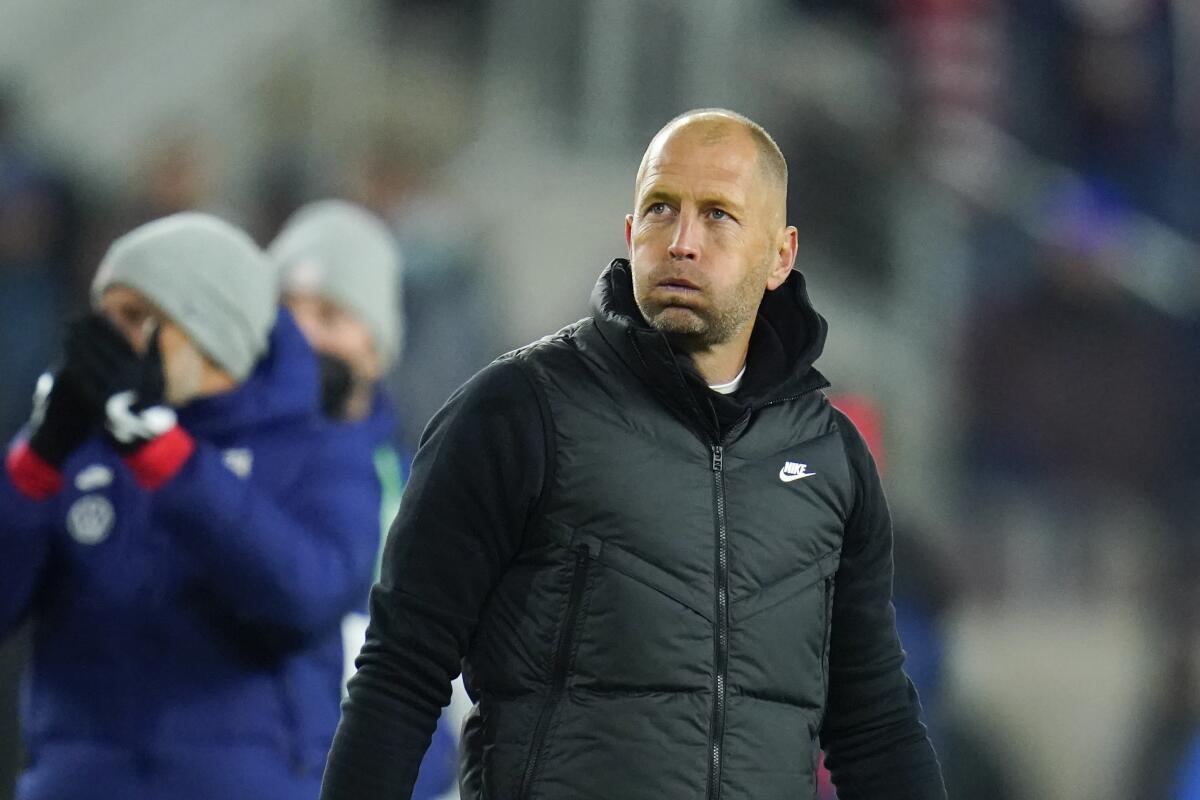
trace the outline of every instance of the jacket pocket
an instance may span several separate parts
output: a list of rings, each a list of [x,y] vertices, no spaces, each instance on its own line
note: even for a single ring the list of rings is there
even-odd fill
[[[591,560],[588,542],[580,542],[573,547],[574,561],[567,607],[559,634],[553,662],[550,688],[537,720],[519,794],[521,800],[528,798],[537,774],[538,764],[545,746],[545,739],[555,710],[564,692],[570,669],[570,661],[581,617],[581,613]]]
[[[824,628],[821,655],[822,694],[823,698],[822,710],[816,729],[819,734],[827,706],[830,681],[830,646],[831,642],[833,602],[835,585],[833,574],[823,578],[824,618],[823,616]]]
[[[732,616],[734,623],[743,623],[755,616],[787,602],[808,591],[823,580],[828,581],[835,574],[840,562],[840,551],[833,551],[824,555],[815,562],[768,585],[749,595],[733,601]]]

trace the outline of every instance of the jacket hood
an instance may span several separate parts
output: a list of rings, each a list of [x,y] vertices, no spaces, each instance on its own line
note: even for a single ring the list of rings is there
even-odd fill
[[[258,428],[301,417],[319,415],[320,380],[317,359],[287,309],[280,308],[269,338],[269,348],[246,381],[230,392],[197,400],[179,410],[180,422],[191,432],[202,435],[225,434],[251,428]]]
[[[680,406],[681,411],[711,420],[713,416],[704,405],[715,404],[715,414],[723,420],[742,411],[781,401],[830,385],[813,365],[822,352],[827,334],[827,322],[813,308],[802,273],[794,269],[779,289],[764,293],[752,334],[745,377],[737,395],[723,396],[710,392],[688,355],[674,350],[666,337],[646,322],[634,299],[631,266],[626,259],[614,259],[600,276],[591,296],[593,317],[602,335],[624,360],[671,405]]]

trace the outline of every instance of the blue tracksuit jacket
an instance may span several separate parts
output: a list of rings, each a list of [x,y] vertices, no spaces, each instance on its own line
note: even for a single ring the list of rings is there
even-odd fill
[[[338,716],[343,662],[340,621],[367,593],[378,549],[380,488],[370,458],[373,443],[324,421],[319,413],[316,362],[287,312],[280,310],[269,353],[246,382],[232,393],[200,400],[179,411],[180,424],[196,441],[196,449],[178,473],[153,493],[141,489],[118,456],[98,437],[71,455],[63,469],[64,490],[38,503],[17,492],[6,473],[0,479],[0,636],[30,614],[35,622],[33,661],[24,699],[23,731],[32,760],[18,787],[21,800],[252,798],[259,800],[314,798]]]

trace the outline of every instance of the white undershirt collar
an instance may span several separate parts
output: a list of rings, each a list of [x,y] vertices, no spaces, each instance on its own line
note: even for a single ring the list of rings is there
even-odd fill
[[[726,383],[713,385],[709,385],[708,388],[715,392],[724,395],[734,394],[739,388],[745,373],[746,368],[744,364],[741,370],[731,381]]]

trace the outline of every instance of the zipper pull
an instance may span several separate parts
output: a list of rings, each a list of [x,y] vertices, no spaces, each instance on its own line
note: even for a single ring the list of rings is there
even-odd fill
[[[714,445],[712,448],[712,468],[714,472],[721,472],[723,468],[723,448],[719,445]]]

